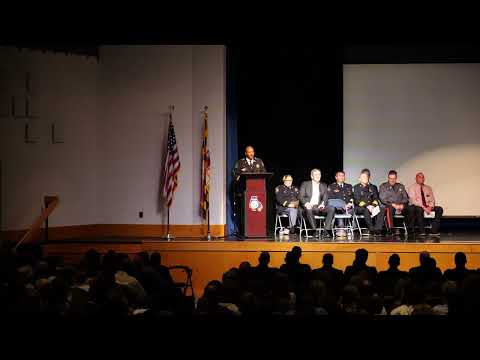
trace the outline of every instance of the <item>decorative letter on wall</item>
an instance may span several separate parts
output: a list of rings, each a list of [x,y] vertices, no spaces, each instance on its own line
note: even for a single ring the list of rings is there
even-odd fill
[[[64,135],[63,126],[59,123],[52,123],[51,128],[52,145],[53,144],[64,143]]]
[[[38,141],[38,125],[36,121],[32,119],[29,119],[25,124],[25,134],[24,132],[25,139],[25,143],[37,143]]]

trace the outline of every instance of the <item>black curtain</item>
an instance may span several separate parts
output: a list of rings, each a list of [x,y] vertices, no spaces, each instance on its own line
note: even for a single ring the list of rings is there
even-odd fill
[[[257,157],[262,158],[268,170],[274,173],[269,185],[269,231],[273,232],[274,210],[274,187],[281,183],[282,176],[288,173],[294,177],[294,185],[299,186],[302,181],[310,179],[310,169],[319,167],[322,172],[322,181],[329,183],[334,180],[335,171],[342,168],[343,157],[342,98],[342,65],[341,52],[337,46],[309,47],[294,46],[260,47],[236,47],[233,52],[236,56],[236,89],[238,124],[238,156],[242,156],[246,145],[252,145],[255,149]]]

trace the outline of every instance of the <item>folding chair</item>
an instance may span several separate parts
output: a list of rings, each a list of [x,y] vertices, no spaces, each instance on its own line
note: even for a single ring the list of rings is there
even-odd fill
[[[405,216],[400,214],[395,214],[393,217],[394,222],[392,228],[393,229],[403,229],[405,234],[405,235],[409,235],[408,234],[407,228],[405,220]],[[400,219],[402,220],[401,224],[403,225],[401,226],[395,226],[395,219]]]
[[[312,235],[308,235],[308,231],[313,231],[313,229],[307,228],[307,224],[304,216],[301,213],[300,218],[300,232],[299,236],[300,242],[302,239],[302,233],[305,232],[305,238],[307,239],[313,237]],[[319,225],[316,230],[320,236],[322,231],[326,231],[324,228],[324,224],[326,217],[321,215],[314,215],[314,220],[319,222]]]
[[[283,226],[282,219],[287,219],[287,221],[289,226],[289,218],[288,214],[280,214],[277,209],[275,224],[274,235],[278,234],[283,231],[287,227]]]
[[[353,227],[353,231],[357,231],[356,230],[359,232],[360,238],[362,238],[364,234],[362,230],[368,230],[368,228],[366,227],[361,227],[360,224],[359,219],[365,219],[365,216],[356,214],[355,210],[355,206],[352,207]]]
[[[335,214],[333,221],[333,239],[336,239],[336,234],[337,230],[343,230],[347,232],[347,236],[349,235],[352,239],[353,237],[354,228],[353,225],[353,215],[351,214],[346,213],[344,214]],[[337,226],[337,219],[343,219],[344,223],[344,226],[340,227],[341,226]]]
[[[175,265],[177,266],[172,266],[167,269],[170,271],[180,271],[185,277],[185,281],[183,282],[174,282],[174,285],[181,290],[182,290],[183,294],[186,295],[189,288],[191,292],[191,296],[194,297],[194,291],[192,281],[192,269],[187,266],[179,265]],[[173,274],[172,277],[173,279]]]
[[[424,215],[425,229],[432,229],[432,224],[433,220],[435,217],[435,212],[433,211],[431,211],[430,214],[426,214],[424,211]],[[417,227],[418,229],[418,226]]]

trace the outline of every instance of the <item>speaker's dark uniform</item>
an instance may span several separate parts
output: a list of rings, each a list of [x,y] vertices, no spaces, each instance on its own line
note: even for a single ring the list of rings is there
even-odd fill
[[[245,158],[239,159],[235,165],[233,172],[233,192],[234,202],[233,206],[234,216],[234,221],[237,227],[241,229],[241,219],[239,215],[241,211],[242,201],[242,196],[244,189],[240,185],[239,179],[242,173],[262,173],[266,171],[263,161],[260,159],[255,157],[251,160]]]
[[[265,167],[262,160],[258,158],[253,158],[255,159],[250,160],[246,158],[241,158],[243,159],[238,160],[233,170],[233,177],[235,181],[238,181],[242,172],[252,172],[259,173],[266,172]]]

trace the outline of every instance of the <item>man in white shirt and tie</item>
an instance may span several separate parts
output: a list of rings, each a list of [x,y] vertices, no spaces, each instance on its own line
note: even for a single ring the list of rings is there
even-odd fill
[[[328,206],[328,194],[327,185],[320,182],[321,176],[321,172],[318,168],[311,170],[311,181],[305,181],[300,185],[299,198],[303,212],[306,216],[312,230],[316,230],[317,226],[314,217],[316,215],[324,215],[326,216],[324,229],[327,230],[325,237],[329,238],[332,227],[332,223],[335,212],[335,208],[331,206]]]
[[[414,208],[415,220],[419,228],[420,236],[426,236],[425,230],[424,213],[429,214],[433,211],[435,215],[432,225],[431,232],[431,236],[439,236],[440,221],[443,214],[443,208],[439,206],[436,206],[435,200],[432,188],[425,184],[425,175],[421,172],[416,175],[416,183],[411,185],[408,189],[409,200]]]

